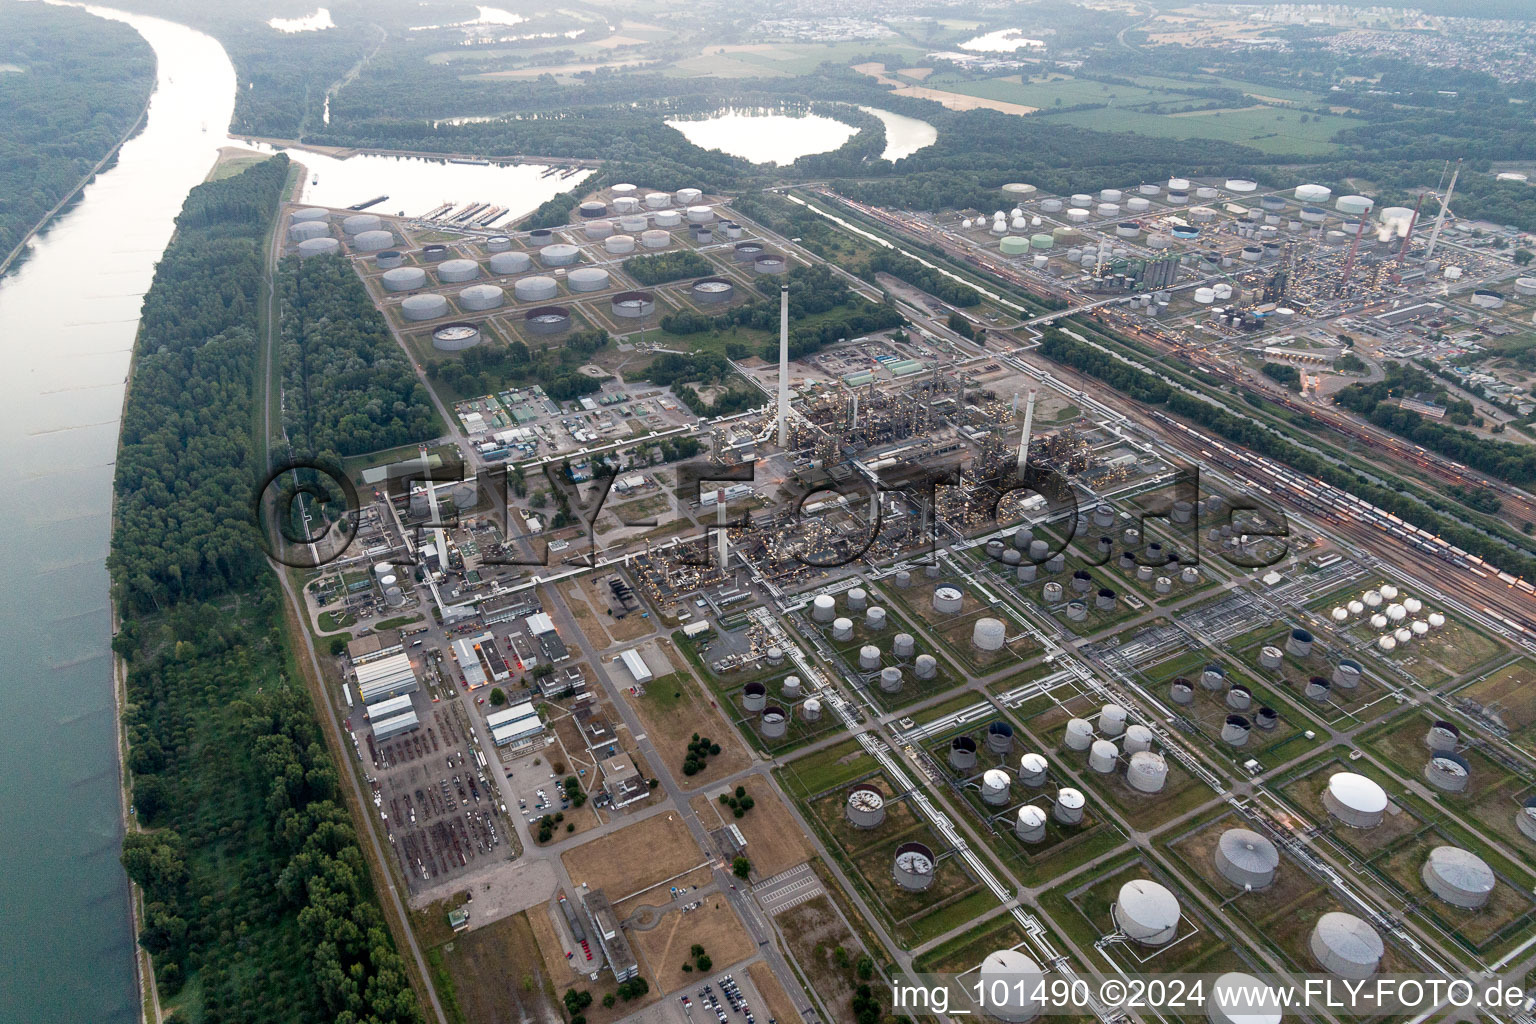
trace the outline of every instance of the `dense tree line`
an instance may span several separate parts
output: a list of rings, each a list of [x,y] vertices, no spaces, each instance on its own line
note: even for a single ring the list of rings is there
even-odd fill
[[[641,255],[628,258],[623,263],[625,271],[643,285],[650,286],[691,277],[703,277],[713,273],[713,265],[703,256],[692,250],[679,250],[674,252]]]
[[[249,491],[262,469],[250,451],[258,302],[263,276],[262,246],[290,165],[282,155],[228,179],[199,186],[191,195],[145,301],[117,464],[116,515],[108,564],[123,620],[112,649],[128,663],[123,721],[136,830],[124,837],[123,867],[144,893],[139,943],[152,955],[162,998],[178,997],[194,1019],[241,1024],[287,1021],[410,1024],[420,1020],[413,992],[375,901],[366,865],[339,793],[339,776],[283,644],[280,594],[264,567],[250,522]]]
[[[1148,404],[1160,406],[1242,446],[1285,463],[1300,472],[1346,490],[1459,547],[1516,574],[1529,577],[1536,574],[1536,557],[1470,526],[1448,506],[1435,509],[1403,492],[1385,487],[1300,446],[1249,417],[1236,415],[1223,407],[1173,387],[1157,375],[1117,359],[1072,338],[1057,329],[1048,329],[1039,349],[1041,355],[1103,381],[1124,394]]]
[[[522,221],[518,226],[523,229],[551,228],[565,226],[570,220],[572,211],[578,203],[578,197],[574,191],[567,191],[558,194],[550,199],[545,201]]]
[[[258,290],[262,280],[261,247],[290,164],[284,155],[223,180],[193,188],[144,301],[116,468],[116,523],[108,564],[118,599],[131,609],[148,609],[186,598],[206,598],[249,585],[262,564],[250,522],[249,491],[260,470],[250,457],[251,401],[256,354]]]
[[[580,372],[579,368],[594,353],[607,345],[612,338],[600,328],[573,332],[556,344],[535,352],[519,339],[506,346],[480,345],[462,352],[455,358],[429,363],[427,373],[432,380],[439,380],[460,394],[469,395],[491,394],[510,386],[541,385],[548,396],[555,401],[568,401],[600,390],[603,380]]]
[[[981,294],[970,286],[955,280],[911,258],[891,250],[881,249],[871,257],[866,266],[868,273],[884,272],[896,277],[953,306],[966,307],[977,305],[981,300]]]
[[[1294,392],[1301,392],[1301,374],[1297,367],[1287,364],[1265,362],[1260,370],[1266,376]]]
[[[350,263],[340,256],[322,256],[301,260],[293,256],[281,262],[278,279],[281,314],[281,347],[284,388],[284,421],[291,445],[304,456],[332,460],[433,438],[441,429],[426,391]]]
[[[0,259],[7,255],[46,213],[72,192],[138,119],[155,81],[154,53],[140,35],[125,24],[105,20],[76,9],[39,4],[0,5],[0,66],[8,69],[0,72]]]

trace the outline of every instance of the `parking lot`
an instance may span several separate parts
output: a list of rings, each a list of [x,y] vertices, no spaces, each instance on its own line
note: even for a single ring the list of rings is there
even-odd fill
[[[632,1016],[632,1024],[750,1024],[776,1024],[770,1016],[765,1003],[744,968],[713,975],[682,991],[671,995]],[[734,993],[727,987],[734,986]]]
[[[413,731],[377,742],[360,708],[352,712],[347,724],[370,782],[375,808],[386,825],[389,840],[413,892],[469,872],[490,858],[505,858],[513,848],[506,843],[512,827],[496,794],[495,784],[477,758],[478,749],[463,717],[465,709],[456,701],[433,703],[428,693],[413,694],[413,705],[421,724]]]

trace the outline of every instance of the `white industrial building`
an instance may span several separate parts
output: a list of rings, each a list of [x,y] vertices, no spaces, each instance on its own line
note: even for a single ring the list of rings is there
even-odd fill
[[[391,717],[373,722],[374,739],[378,742],[383,742],[403,733],[417,729],[420,724],[415,710],[408,710]]]
[[[486,724],[491,733],[494,745],[498,747],[524,743],[542,733],[545,727],[533,704],[529,702],[523,702],[487,716]]]
[[[356,666],[356,677],[359,696],[365,705],[371,705],[387,698],[415,692],[420,688],[408,656],[402,652]]]
[[[638,650],[633,649],[622,652],[620,659],[637,684],[644,684],[652,680],[653,674]]]
[[[367,708],[367,716],[371,721],[380,722],[411,709],[413,705],[411,695],[405,694],[383,700]]]
[[[614,808],[622,808],[645,798],[650,792],[649,784],[639,771],[630,755],[621,753],[601,762],[601,768],[604,788]]]
[[[488,638],[490,634],[483,634],[482,637],[467,637],[454,640],[451,645],[466,685],[471,690],[485,686],[490,681],[480,661],[476,645],[483,638]]]

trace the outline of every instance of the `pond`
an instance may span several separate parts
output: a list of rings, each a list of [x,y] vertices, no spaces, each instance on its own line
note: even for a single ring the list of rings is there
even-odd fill
[[[676,129],[695,145],[707,150],[716,150],[762,165],[786,165],[803,156],[833,151],[846,142],[858,131],[852,125],[821,115],[810,114],[795,116],[752,110],[727,109],[708,118],[693,120],[667,120],[666,124]]]
[[[937,139],[937,130],[926,121],[872,107],[860,106],[860,110],[881,120],[884,126],[886,135],[886,147],[881,155],[884,159],[894,161],[910,155],[933,144]]]

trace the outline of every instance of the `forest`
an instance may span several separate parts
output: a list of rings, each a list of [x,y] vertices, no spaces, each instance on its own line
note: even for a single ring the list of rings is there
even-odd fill
[[[624,270],[642,285],[650,286],[691,277],[703,277],[712,273],[714,267],[706,258],[691,250],[679,250],[674,252],[642,255],[628,258],[623,263]]]
[[[123,841],[122,863],[144,894],[139,942],[151,955],[167,1021],[263,1024],[272,1020],[412,1024],[420,1020],[414,994],[375,900],[366,864],[339,792],[339,777],[284,641],[281,596],[256,543],[248,499],[260,467],[251,436],[263,243],[290,166],[281,155],[230,178],[194,188],[146,297],[124,414],[115,485],[116,513],[108,565],[122,620],[112,648],[128,665],[123,723],[135,823]]]
[[[1536,575],[1536,557],[1468,525],[1449,505],[1437,510],[1403,492],[1379,485],[1353,471],[1296,444],[1269,427],[1172,386],[1157,375],[1122,361],[1053,328],[1046,330],[1039,351],[1043,356],[1096,378],[1128,396],[1150,405],[1160,406],[1227,439],[1350,492],[1455,545],[1480,556],[1510,572],[1524,576]]]
[[[116,518],[109,562],[116,598],[128,609],[147,612],[186,599],[205,599],[249,586],[263,565],[251,523],[249,490],[260,471],[251,452],[252,397],[262,267],[261,246],[290,165],[287,156],[279,156],[230,178],[193,188],[177,221],[177,233],[160,261],[142,309],[131,383],[124,411],[115,482]]]
[[[47,4],[0,4],[0,69],[0,135],[0,260],[10,253],[53,207],[70,194],[136,123],[155,83],[154,52],[139,34],[125,24],[99,18],[76,9]]]
[[[284,387],[284,422],[291,445],[301,456],[337,462],[342,458],[434,438],[443,430],[426,391],[350,263],[342,257],[327,255],[302,260],[291,256],[280,263],[277,286],[281,307],[281,352]]]
[[[538,383],[553,401],[563,402],[599,391],[603,380],[578,371],[580,366],[589,361],[590,356],[610,343],[611,337],[600,328],[572,332],[558,343],[534,351],[518,339],[505,346],[483,344],[460,352],[457,358],[428,363],[427,374],[433,380],[442,382],[460,395],[475,396],[494,393],[504,388]]]

